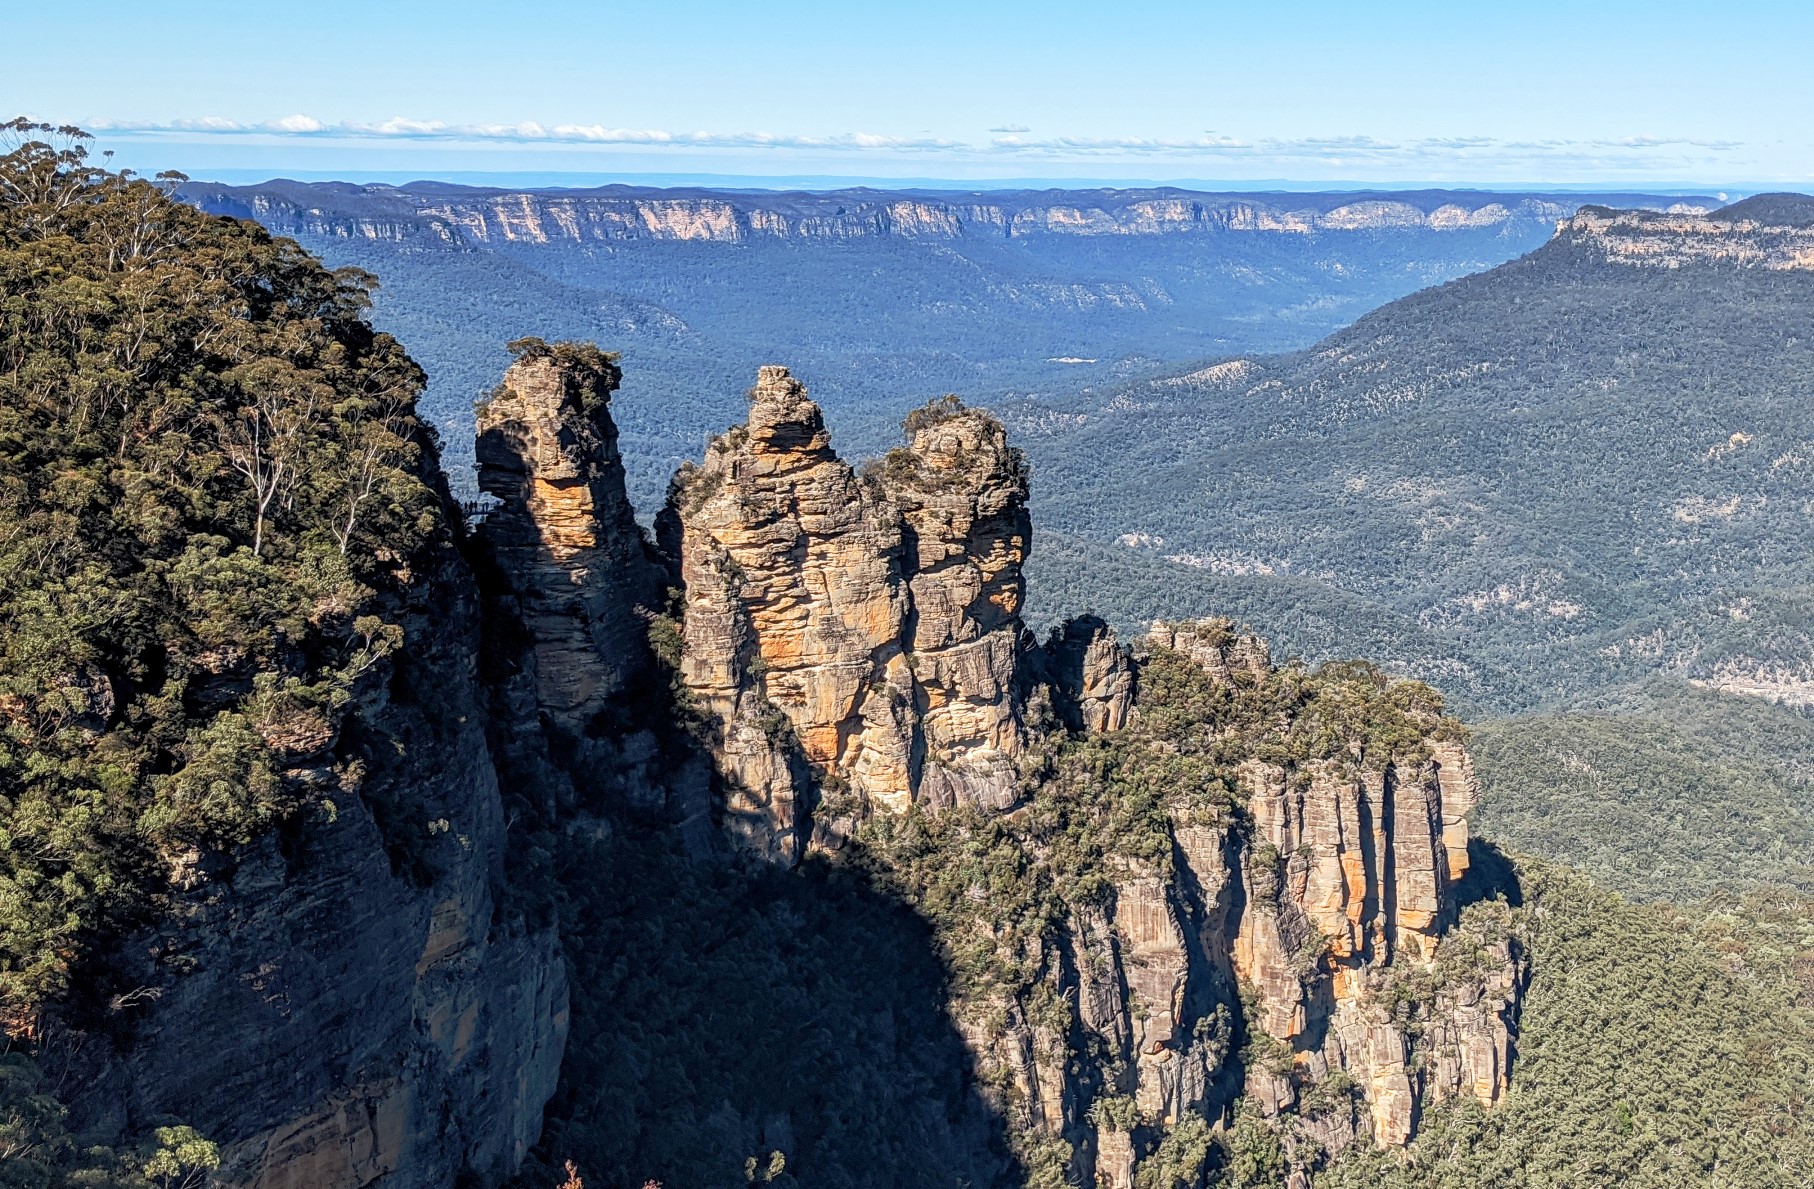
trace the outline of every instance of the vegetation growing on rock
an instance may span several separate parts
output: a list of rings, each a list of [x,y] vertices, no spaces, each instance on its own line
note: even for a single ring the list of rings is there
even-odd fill
[[[186,869],[298,814],[331,812],[332,794],[359,781],[357,758],[330,754],[337,719],[364,683],[378,682],[400,632],[385,616],[385,596],[410,580],[411,555],[446,529],[435,492],[418,475],[428,434],[412,411],[423,376],[397,344],[362,320],[373,283],[364,273],[327,271],[290,242],[167,200],[167,184],[106,172],[87,163],[83,136],[14,123],[0,184],[0,558],[0,1007],[12,1032],[30,1032],[32,1016],[93,945],[142,916]]]

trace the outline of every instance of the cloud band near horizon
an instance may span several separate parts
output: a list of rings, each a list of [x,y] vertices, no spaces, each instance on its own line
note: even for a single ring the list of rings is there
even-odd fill
[[[989,130],[999,134],[981,143],[929,136],[894,136],[855,131],[828,136],[616,128],[597,124],[461,123],[395,117],[377,122],[327,122],[302,113],[264,122],[243,122],[215,116],[162,122],[96,119],[84,125],[89,131],[116,136],[192,136],[229,139],[268,137],[304,140],[514,144],[686,149],[805,150],[837,153],[931,155],[975,158],[1100,159],[1113,157],[1350,162],[1469,160],[1509,155],[1546,160],[1653,162],[1659,154],[1708,159],[1744,147],[1743,142],[1641,134],[1617,138],[1512,140],[1486,136],[1434,137],[1388,140],[1365,136],[1339,136],[1247,139],[1215,133],[1196,137],[1029,137],[1025,125],[1006,125]]]

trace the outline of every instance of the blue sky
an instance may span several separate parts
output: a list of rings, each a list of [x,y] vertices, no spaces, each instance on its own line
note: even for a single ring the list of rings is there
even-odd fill
[[[448,175],[465,172],[1013,179],[1293,180],[1383,183],[1814,186],[1814,3],[1429,3],[959,3],[925,0],[910,6],[815,3],[386,3],[204,3],[38,3],[9,12],[0,111],[90,126],[125,165],[210,172]]]

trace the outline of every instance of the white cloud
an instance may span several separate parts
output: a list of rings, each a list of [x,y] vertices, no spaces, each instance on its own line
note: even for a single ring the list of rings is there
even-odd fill
[[[1045,153],[1083,156],[1172,153],[1191,154],[1251,148],[1247,143],[1228,137],[1177,139],[1130,137],[1097,138],[1077,137],[1061,137],[1030,141],[1017,136],[1002,136],[992,140],[989,145],[994,151],[1006,153]]]
[[[283,132],[296,133],[318,133],[324,131],[325,125],[320,121],[304,114],[295,114],[273,122],[270,127]]]
[[[1649,135],[1594,139],[1509,140],[1486,136],[1454,136],[1388,140],[1362,135],[1246,139],[1212,132],[1197,137],[1079,136],[1029,137],[1026,126],[1012,124],[989,130],[997,134],[982,145],[929,136],[894,136],[863,132],[817,135],[641,129],[577,123],[454,123],[397,116],[373,122],[329,122],[301,113],[254,124],[211,115],[163,122],[91,120],[91,130],[122,135],[182,135],[525,144],[559,144],[706,149],[804,150],[859,154],[931,154],[979,161],[997,157],[1036,160],[1216,160],[1287,165],[1426,167],[1443,161],[1460,165],[1571,165],[1587,168],[1684,165],[1743,147],[1741,142]]]
[[[218,133],[242,132],[248,130],[247,126],[224,118],[211,116],[196,119],[178,120],[174,125],[178,130]],[[155,125],[138,125],[147,130],[155,130]]]
[[[596,124],[560,124],[549,126],[537,122],[460,124],[395,116],[381,121],[327,123],[309,115],[298,114],[262,123],[248,123],[217,117],[180,119],[161,124],[143,121],[93,120],[86,125],[93,131],[120,134],[196,133],[239,136],[261,135],[450,141],[484,141],[750,148],[794,148],[862,151],[962,150],[969,146],[944,138],[888,136],[858,131],[827,136],[784,135],[765,132],[674,132],[665,130],[617,128]]]

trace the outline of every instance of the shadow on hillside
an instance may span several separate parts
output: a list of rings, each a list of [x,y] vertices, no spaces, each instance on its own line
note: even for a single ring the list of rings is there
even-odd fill
[[[1013,1181],[999,1121],[986,1112],[972,1086],[970,1057],[943,1010],[943,974],[925,921],[854,879],[811,868],[801,874],[691,862],[654,836],[632,831],[567,847],[557,862],[565,900],[562,925],[572,978],[573,1026],[559,1091],[548,1109],[543,1141],[518,1184],[553,1186],[563,1160],[574,1159],[590,1187],[639,1187],[654,1179],[673,1189],[746,1186],[752,1160],[756,1182],[850,1187],[987,1185]]]

